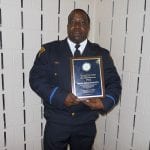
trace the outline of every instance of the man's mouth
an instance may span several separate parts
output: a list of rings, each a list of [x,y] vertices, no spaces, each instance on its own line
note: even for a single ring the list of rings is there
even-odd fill
[[[77,36],[81,35],[81,32],[73,32],[73,34]]]

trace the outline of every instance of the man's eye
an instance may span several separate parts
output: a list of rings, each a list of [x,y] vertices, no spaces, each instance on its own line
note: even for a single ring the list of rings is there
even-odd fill
[[[82,25],[86,25],[86,24],[83,20],[81,23]]]
[[[71,20],[73,21],[70,21],[70,24],[75,24],[75,21]]]
[[[79,21],[81,22],[73,21],[73,20],[69,23],[72,25],[79,24],[77,25],[85,26],[86,24],[86,22],[84,21]]]

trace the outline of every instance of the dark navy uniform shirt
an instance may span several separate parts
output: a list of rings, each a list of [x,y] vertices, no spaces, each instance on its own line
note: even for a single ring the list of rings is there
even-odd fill
[[[30,78],[29,80],[31,88],[43,99],[44,105],[44,112],[45,118],[49,121],[56,123],[72,125],[76,125],[94,122],[97,118],[101,110],[92,110],[87,106],[81,103],[79,105],[75,105],[67,108],[64,104],[64,101],[69,92],[71,92],[71,79],[70,62],[70,58],[73,57],[70,49],[66,39],[61,41],[54,41],[43,45],[40,52],[37,55],[33,66],[30,72]],[[105,87],[105,92],[106,96],[102,101],[104,105],[104,109],[103,112],[107,112],[111,110],[118,102],[119,96],[121,92],[121,86],[120,79],[109,53],[106,49],[102,48],[98,45],[88,41],[86,46],[83,52],[82,56],[102,56],[103,62],[104,73]]]

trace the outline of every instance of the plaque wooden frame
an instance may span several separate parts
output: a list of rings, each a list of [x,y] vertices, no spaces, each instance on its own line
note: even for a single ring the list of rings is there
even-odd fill
[[[71,63],[70,68],[71,66],[71,79],[72,93],[77,96],[80,100],[89,99],[87,98],[92,98],[96,97],[103,98],[105,97],[104,78],[103,64],[102,57],[100,56],[96,57],[75,57],[71,58]]]

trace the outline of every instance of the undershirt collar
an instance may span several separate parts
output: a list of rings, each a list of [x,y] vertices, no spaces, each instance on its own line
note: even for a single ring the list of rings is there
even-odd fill
[[[75,48],[76,43],[72,42],[68,37],[67,40],[67,41],[69,45],[70,49],[72,53],[73,55],[76,49]],[[85,48],[87,43],[87,39],[86,38],[83,42],[79,43],[80,45],[80,47],[78,48],[79,52],[80,50],[81,56]]]

